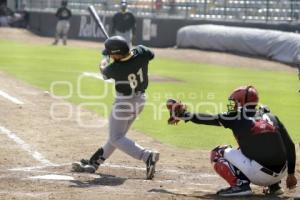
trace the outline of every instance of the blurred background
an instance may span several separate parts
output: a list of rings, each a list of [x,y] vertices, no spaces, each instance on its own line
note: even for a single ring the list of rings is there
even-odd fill
[[[157,17],[195,19],[220,20],[250,22],[262,22],[271,23],[282,22],[291,23],[299,20],[300,5],[300,1],[294,0],[128,0],[128,8],[135,14],[139,16]],[[99,13],[107,15],[112,15],[115,11],[119,10],[119,0],[87,0],[83,1],[77,0],[69,0],[69,6],[74,13],[86,13],[86,6],[93,4],[98,9]],[[55,11],[60,5],[61,0],[7,0],[8,4],[11,9],[21,9],[22,4],[26,4],[27,9],[31,11]]]
[[[210,24],[230,26],[247,27],[276,30],[296,33],[300,31],[299,17],[300,11],[300,1],[294,0],[127,0],[128,8],[136,17],[136,36],[133,42],[135,44],[142,44],[154,47],[171,47],[176,45],[176,38],[178,30],[184,26],[193,25]],[[87,9],[88,5],[94,5],[103,22],[109,31],[111,28],[111,20],[113,15],[120,10],[120,0],[68,0],[68,7],[73,13],[69,35],[69,38],[76,39],[104,41],[104,37],[89,16]],[[41,36],[54,36],[56,19],[54,14],[61,4],[61,0],[0,0],[5,3],[12,12],[17,13],[27,12],[26,22],[22,26]],[[20,26],[19,24],[11,23],[10,26]]]

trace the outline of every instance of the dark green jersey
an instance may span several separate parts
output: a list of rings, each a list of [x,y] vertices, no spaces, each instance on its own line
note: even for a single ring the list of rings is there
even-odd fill
[[[115,80],[115,87],[116,91],[125,95],[129,95],[138,92],[145,92],[148,86],[148,62],[154,58],[154,54],[151,50],[144,46],[140,45],[131,50],[133,56],[129,59],[124,61],[115,61],[109,65],[103,70],[103,74],[105,79],[109,79],[111,78]]]

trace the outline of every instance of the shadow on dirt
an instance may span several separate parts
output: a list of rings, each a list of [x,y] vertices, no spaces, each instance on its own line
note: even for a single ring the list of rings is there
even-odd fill
[[[113,175],[109,175],[101,174],[99,178],[96,178],[92,180],[88,180],[84,181],[80,180],[73,180],[69,182],[71,183],[70,187],[80,188],[84,188],[102,186],[118,186],[124,184],[124,182],[128,179],[126,178],[117,177]]]
[[[263,199],[264,200],[268,200],[272,199],[273,200],[294,200],[294,198],[284,197],[272,196],[268,196],[261,194],[256,194],[251,196],[243,197],[235,197],[237,198],[231,197],[220,197],[215,194],[207,194],[207,190],[206,192],[198,191],[193,192],[195,193],[187,194],[171,191],[169,191],[165,189],[152,189],[147,192],[161,193],[173,195],[177,197],[186,197],[193,198],[206,199],[225,200],[248,200],[259,200]],[[296,197],[295,200],[297,199]]]
[[[219,197],[214,194],[208,194],[204,195],[198,194],[184,194],[172,191],[170,191],[163,189],[152,189],[147,192],[163,193],[166,194],[174,195],[178,197],[190,197],[201,198],[199,197],[206,199],[219,199],[217,198]],[[203,197],[206,196],[207,196],[207,198]]]
[[[205,194],[203,195],[199,195],[198,198],[203,199],[208,199],[225,200],[229,200],[227,199],[234,200],[292,200],[291,198],[287,197],[269,196],[268,196],[261,194],[256,194],[251,196],[239,197],[219,197],[215,195]]]

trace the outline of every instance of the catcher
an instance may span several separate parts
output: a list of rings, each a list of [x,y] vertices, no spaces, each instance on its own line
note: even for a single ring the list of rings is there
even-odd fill
[[[271,114],[268,107],[262,107],[256,108],[259,100],[258,91],[252,86],[244,86],[235,89],[229,98],[228,111],[227,113],[213,115],[201,113],[190,113],[182,103],[171,99],[167,101],[167,107],[170,112],[169,124],[176,124],[181,120],[188,122],[190,121],[197,124],[220,126],[231,129],[238,143],[239,148],[235,149],[228,145],[215,147],[211,152],[211,161],[215,170],[221,177],[227,181],[230,187],[218,191],[216,195],[223,196],[238,196],[251,195],[252,191],[250,187],[250,183],[264,187],[263,192],[266,194],[279,195],[283,193],[280,183],[287,173],[286,185],[288,189],[296,188],[297,180],[295,176],[295,146],[284,126],[277,116]]]

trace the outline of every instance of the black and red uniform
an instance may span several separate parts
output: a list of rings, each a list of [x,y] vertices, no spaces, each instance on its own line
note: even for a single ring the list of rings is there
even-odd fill
[[[216,115],[212,115],[200,113],[196,114],[186,113],[184,117],[189,121],[197,124],[201,124],[217,126],[222,126],[231,129],[239,145],[241,152],[247,157],[252,160],[254,160],[271,171],[278,173],[284,168],[287,162],[288,166],[288,173],[291,174],[295,172],[295,162],[296,158],[295,153],[295,146],[286,129],[277,116],[272,115],[267,108],[262,108],[256,111],[250,111],[246,112],[245,110],[229,112]]]
[[[216,195],[227,197],[234,196],[244,196],[252,194],[250,183],[264,187],[264,193],[267,194],[281,195],[283,191],[280,186],[280,182],[287,172],[286,186],[290,189],[294,188],[297,184],[297,180],[294,174],[295,170],[295,146],[290,137],[285,127],[276,116],[272,115],[267,107],[260,107],[257,111],[256,107],[259,101],[259,97],[258,92],[254,86],[249,85],[247,86],[241,86],[235,89],[229,97],[228,112],[215,115],[200,113],[192,113],[186,112],[186,107],[181,103],[171,99],[167,100],[167,107],[170,111],[170,117],[167,122],[170,124],[176,124],[180,120],[190,121],[197,124],[220,126],[231,129],[239,145],[239,149],[235,149],[228,145],[222,145],[218,146],[211,151],[210,159],[217,174],[227,181],[230,187],[219,190]]]

